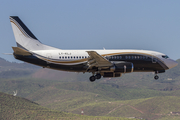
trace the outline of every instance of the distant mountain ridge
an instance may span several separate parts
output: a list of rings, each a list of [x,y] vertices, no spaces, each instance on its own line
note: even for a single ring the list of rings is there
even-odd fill
[[[5,59],[1,58],[0,59],[0,78],[15,78],[19,77],[28,76],[35,72],[35,71],[39,69],[39,67],[37,67],[37,66],[26,63],[18,63],[6,61]]]
[[[27,63],[22,63],[10,62],[0,57],[0,66],[4,66],[5,67],[9,66],[14,67],[21,68],[25,67],[23,68],[27,67],[32,69],[35,68],[39,68],[37,66]]]

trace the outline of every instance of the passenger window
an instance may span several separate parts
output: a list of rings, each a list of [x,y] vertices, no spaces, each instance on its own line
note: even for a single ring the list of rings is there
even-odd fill
[[[81,56],[78,57],[81,59]]]
[[[61,58],[64,59],[64,56]]]
[[[59,58],[61,59],[61,55]]]
[[[85,56],[82,56],[82,60],[84,57]]]

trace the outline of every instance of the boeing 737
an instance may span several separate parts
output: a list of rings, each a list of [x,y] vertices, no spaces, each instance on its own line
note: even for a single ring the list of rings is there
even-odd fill
[[[167,70],[172,68],[178,65],[178,63],[170,58],[166,55],[162,53],[153,51],[145,50],[125,50],[121,49],[117,50],[105,50],[107,49],[99,50],[64,50],[45,45],[38,40],[35,36],[17,16],[10,16],[10,20],[16,41],[17,47],[12,47],[14,52],[13,54],[16,59],[33,64],[47,68],[65,71],[76,72],[83,72],[83,73],[87,72],[92,73],[92,76],[88,79],[92,82],[103,77],[120,77],[122,74],[134,72],[154,72],[155,74],[154,79],[158,79],[158,73],[163,73]]]

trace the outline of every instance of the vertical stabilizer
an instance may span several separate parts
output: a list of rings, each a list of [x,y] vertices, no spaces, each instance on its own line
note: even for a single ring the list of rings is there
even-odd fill
[[[10,16],[10,20],[14,34],[16,40],[17,46],[21,48],[29,51],[32,50],[38,50],[53,49],[57,49],[43,44],[35,37],[35,36],[26,26],[20,19],[18,16]]]

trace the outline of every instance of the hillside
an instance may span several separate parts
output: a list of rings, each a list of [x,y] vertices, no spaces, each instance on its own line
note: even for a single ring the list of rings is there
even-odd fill
[[[9,68],[23,74],[21,75],[17,75],[2,69],[0,76],[0,91],[10,94],[12,94],[14,90],[17,90],[18,92],[17,96],[22,97],[34,101],[40,105],[50,109],[72,113],[77,114],[81,114],[81,110],[83,109],[85,115],[100,116],[125,117],[133,117],[149,119],[150,120],[157,119],[161,120],[166,119],[180,119],[178,114],[174,114],[179,112],[180,105],[178,103],[180,97],[180,60],[178,60],[179,66],[172,69],[166,71],[165,73],[159,74],[160,78],[159,80],[153,80],[154,74],[152,73],[138,73],[124,74],[119,78],[107,78],[96,81],[92,83],[89,79],[90,74],[75,73],[59,71],[31,66],[21,67],[20,68],[21,64],[25,65],[25,63],[12,63],[15,65],[9,64]],[[23,70],[32,70],[28,74],[22,73]],[[8,73],[4,78],[2,72]],[[5,69],[8,66],[4,66]]]
[[[23,98],[18,97],[10,95],[3,93],[0,92],[0,109],[1,113],[0,118],[1,120],[10,119],[8,120],[23,119],[29,119],[33,120],[37,119],[39,120],[52,119],[64,119],[68,120],[73,119],[83,120],[88,119],[92,119],[105,120],[103,119],[110,120],[129,120],[128,118],[124,118],[106,117],[99,117],[85,116],[72,114],[58,111],[51,110],[44,107],[42,107],[36,103]]]
[[[36,103],[33,102],[23,98],[17,97],[15,97],[11,95],[5,94],[0,92],[0,96],[1,114],[2,119],[7,119],[11,120],[16,119],[43,119],[47,118],[50,119],[54,117],[54,118],[67,117],[71,117],[74,115],[61,112],[55,111],[50,111],[49,109],[42,107]]]
[[[158,95],[156,90],[151,91],[153,90],[139,89],[140,90],[134,89],[133,90],[127,89],[126,91],[122,89],[118,94],[117,91],[116,91],[110,88],[108,90],[106,85],[104,90],[99,89],[99,91],[88,90],[86,91],[81,91],[81,87],[77,87],[78,85],[76,84],[76,90],[71,87],[73,86],[68,84],[63,86],[67,87],[65,90],[62,86],[56,85],[50,87],[44,88],[29,96],[27,96],[28,99],[32,99],[43,106],[56,110],[64,111],[77,114],[80,114],[82,109],[84,110],[84,114],[89,115],[97,116],[101,116],[132,117],[144,118],[148,119],[151,118],[150,120],[157,118],[162,118],[162,117],[171,115],[170,112],[179,112],[180,105],[178,101],[180,100],[180,96],[173,96],[180,93],[180,90],[176,91],[159,91]],[[175,117],[180,118],[177,116],[172,115],[171,117],[173,118]],[[85,83],[83,87],[87,87]],[[71,88],[73,89],[71,90],[66,90],[69,89]],[[109,90],[111,93],[106,92]],[[130,100],[124,100],[128,98]],[[90,86],[93,88],[95,89],[95,87]],[[136,97],[136,99],[132,98]],[[97,86],[100,85],[99,83]],[[122,93],[123,95],[119,94]],[[111,95],[114,94],[113,96]],[[152,97],[149,96],[154,96]]]

